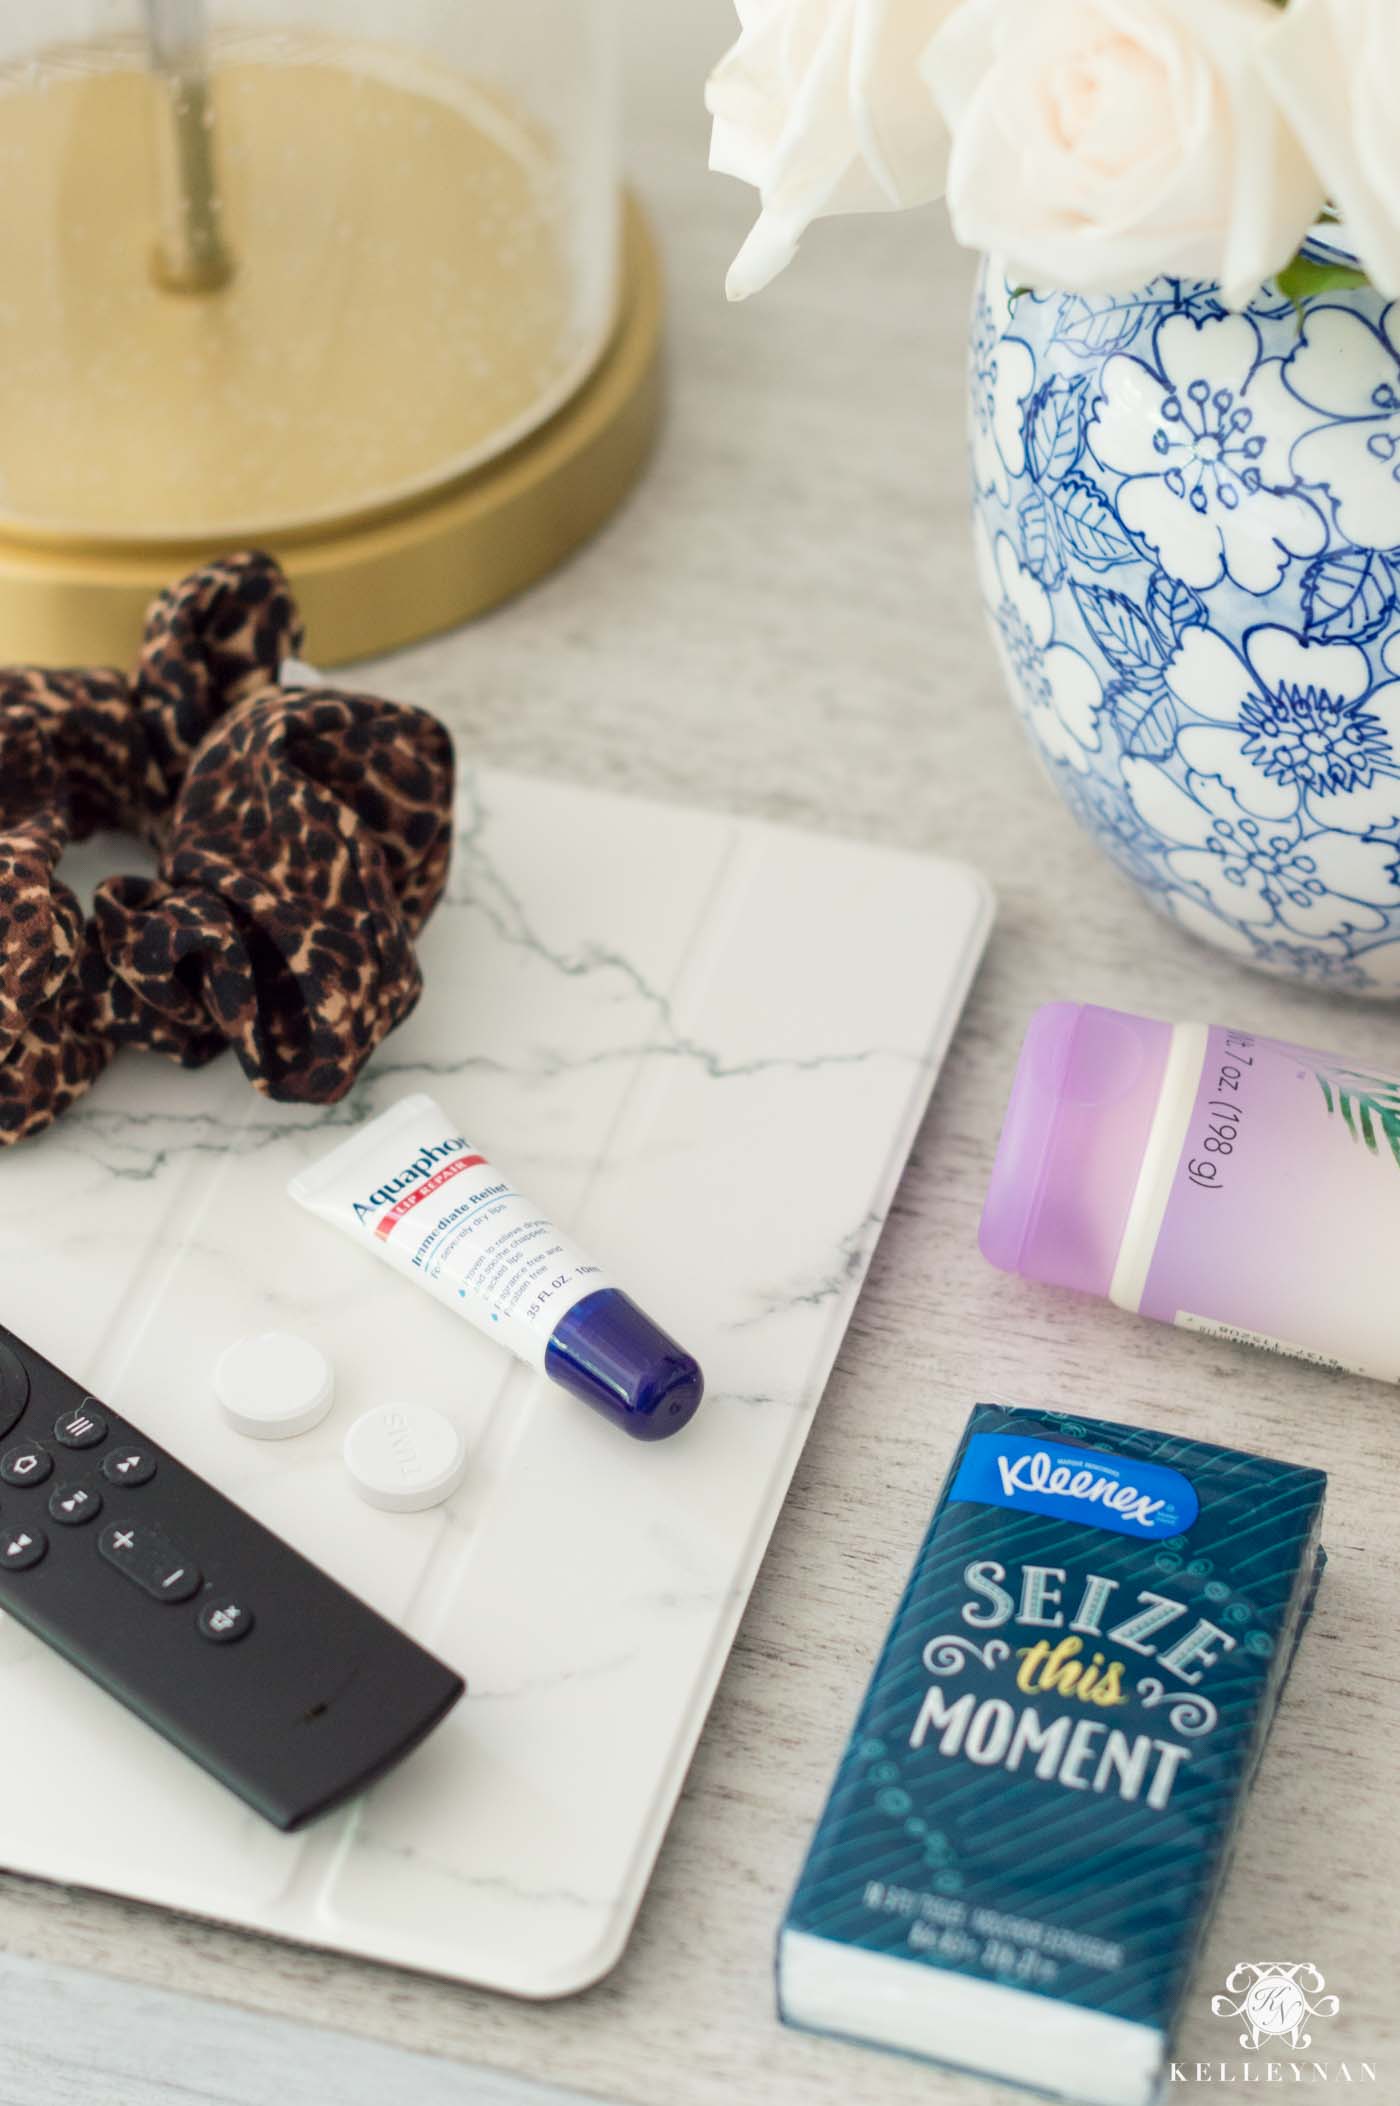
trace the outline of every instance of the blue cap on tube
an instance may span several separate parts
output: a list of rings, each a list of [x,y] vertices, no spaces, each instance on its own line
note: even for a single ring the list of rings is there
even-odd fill
[[[561,1319],[545,1350],[546,1374],[634,1438],[657,1441],[678,1432],[691,1420],[703,1396],[703,1377],[700,1367],[622,1291],[605,1287],[577,1302]]]

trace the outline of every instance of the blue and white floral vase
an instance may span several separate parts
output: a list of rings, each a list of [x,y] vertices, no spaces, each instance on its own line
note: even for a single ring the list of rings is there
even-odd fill
[[[1187,930],[1259,967],[1303,981],[1383,996],[1400,994],[1400,309],[1365,289],[1325,294],[1298,311],[1270,287],[1247,313],[1229,313],[1212,285],[1160,278],[1130,298],[1017,293],[993,264],[984,268],[974,307],[970,378],[975,527],[981,588],[1015,702],[1068,804],[1155,904]]]

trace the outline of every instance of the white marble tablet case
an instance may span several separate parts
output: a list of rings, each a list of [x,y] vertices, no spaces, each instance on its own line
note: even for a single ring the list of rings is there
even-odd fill
[[[484,775],[465,784],[453,887],[423,941],[428,992],[346,1102],[318,1112],[271,1105],[253,1093],[230,1057],[195,1076],[131,1055],[46,1136],[0,1159],[0,1305],[7,1323],[466,1674],[472,1692],[420,1750],[353,1808],[294,1838],[276,1832],[12,1622],[0,1627],[0,1864],[538,1998],[570,1993],[604,1973],[622,1950],[732,1639],[984,941],[992,911],[984,884],[954,864],[512,777]],[[703,1361],[709,1392],[695,1423],[673,1443],[634,1444],[283,1197],[287,1177],[351,1125],[421,1087],[434,1091],[559,1221]],[[472,1456],[466,1483],[445,1507],[408,1517],[372,1511],[349,1489],[338,1454],[355,1413],[395,1394],[428,1399],[460,1417]],[[317,1431],[288,1443],[251,1442],[221,1425],[209,1395],[213,1360],[238,1335],[276,1325],[300,1329],[334,1354],[337,1407]]]

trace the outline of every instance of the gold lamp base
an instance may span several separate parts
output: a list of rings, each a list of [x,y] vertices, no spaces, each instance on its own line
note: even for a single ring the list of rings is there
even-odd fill
[[[625,203],[617,323],[599,362],[550,419],[501,455],[385,509],[231,537],[268,547],[284,565],[306,620],[308,657],[326,666],[379,653],[464,622],[524,588],[560,562],[605,521],[630,490],[652,450],[661,410],[662,285],[655,247],[638,203]],[[148,602],[170,580],[231,546],[230,534],[148,539],[24,533],[11,522],[0,529],[0,663],[128,663],[135,652]]]

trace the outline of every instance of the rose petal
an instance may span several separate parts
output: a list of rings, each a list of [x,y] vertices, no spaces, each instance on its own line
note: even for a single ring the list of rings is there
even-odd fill
[[[913,11],[904,0],[738,0],[743,34],[711,74],[705,97],[712,115],[711,166],[753,183],[761,192],[761,216],[727,274],[726,291],[731,299],[747,298],[787,264],[809,222],[827,213],[872,211],[927,202],[941,193],[946,160],[946,135],[913,60],[952,0],[922,0]]]
[[[1131,291],[1156,274],[1221,280],[1230,303],[1240,306],[1293,253],[1322,202],[1321,185],[1253,64],[1259,42],[1275,20],[1264,0],[964,0],[929,43],[922,69],[953,136],[946,194],[957,239],[1005,255],[1015,275],[1028,283],[1094,292]]]
[[[1373,284],[1389,298],[1400,294],[1400,164],[1394,102],[1396,81],[1400,79],[1400,11],[1392,0],[1292,0],[1261,49],[1259,65],[1343,218],[1347,243],[1362,261]]]
[[[1231,196],[1223,232],[1223,254],[1218,273],[1226,302],[1237,309],[1248,305],[1264,283],[1290,260],[1325,205],[1325,187],[1298,139],[1268,92],[1258,68],[1259,51],[1277,22],[1272,10],[1255,0],[1171,0],[1196,35],[1212,48],[1227,104],[1222,120],[1231,144]]]

